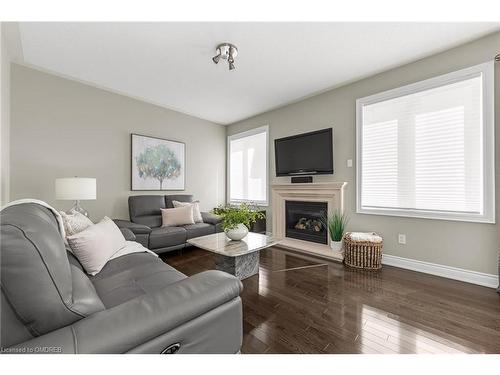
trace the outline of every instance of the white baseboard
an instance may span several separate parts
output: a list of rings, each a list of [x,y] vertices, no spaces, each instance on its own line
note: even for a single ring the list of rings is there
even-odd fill
[[[497,275],[489,274],[458,268],[442,265],[416,260],[391,255],[383,254],[382,263],[386,265],[402,268],[452,279],[492,288],[497,288],[499,284],[499,278]]]

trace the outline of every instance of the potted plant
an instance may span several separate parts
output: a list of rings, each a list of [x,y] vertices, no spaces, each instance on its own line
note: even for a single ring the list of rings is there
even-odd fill
[[[340,211],[335,211],[332,215],[327,218],[326,223],[330,237],[330,245],[333,251],[342,251],[342,241],[345,229],[349,220],[347,216],[343,213],[338,212]]]
[[[235,205],[230,205],[223,207],[218,207],[213,210],[214,213],[222,217],[222,226],[228,238],[238,241],[244,238],[248,233],[250,227],[256,220],[264,218],[265,214],[245,202],[237,206]]]

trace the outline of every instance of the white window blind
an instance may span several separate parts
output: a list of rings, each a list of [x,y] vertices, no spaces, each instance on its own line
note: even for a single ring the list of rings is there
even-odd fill
[[[449,219],[493,222],[494,218],[494,172],[492,75],[491,64],[483,64],[471,68],[358,100],[357,104],[358,148],[358,212]]]
[[[228,137],[229,186],[229,201],[233,203],[244,202],[252,202],[257,204],[268,205],[268,183],[267,179],[268,175],[267,169],[268,163],[268,128],[265,126],[243,133],[238,134]]]

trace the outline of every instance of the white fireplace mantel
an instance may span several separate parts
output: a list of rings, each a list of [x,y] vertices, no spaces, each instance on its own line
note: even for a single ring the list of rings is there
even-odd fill
[[[343,213],[344,205],[344,189],[348,182],[333,182],[331,183],[314,183],[292,184],[279,184],[271,186],[272,194],[272,228],[273,236],[280,240],[279,246],[293,250],[338,260],[342,259],[341,254],[335,254],[330,247],[330,239],[328,235],[328,245],[310,242],[286,237],[286,228],[285,201],[293,201],[326,202],[327,206],[328,216],[337,210]]]

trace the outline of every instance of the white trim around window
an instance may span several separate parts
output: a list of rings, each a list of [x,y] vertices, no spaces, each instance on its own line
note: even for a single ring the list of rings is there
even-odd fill
[[[357,213],[368,214],[489,223],[495,223],[495,177],[494,90],[494,62],[489,62],[356,100],[356,189]],[[474,189],[473,197],[463,204],[475,207],[470,210],[453,208],[453,200],[446,204],[439,201],[448,183],[439,181],[434,189],[433,176],[444,179],[439,171],[446,173],[446,163],[452,163],[454,155],[465,161],[467,171],[459,177],[447,177],[451,185],[459,186],[463,178],[464,189]],[[471,81],[475,82],[470,102],[475,103],[473,132],[462,123],[468,122],[467,106],[448,105],[448,99],[454,89],[456,98],[461,98],[459,88]],[[440,148],[453,147],[453,142],[460,142],[453,154],[442,151],[442,158]],[[433,100],[425,97],[440,91],[438,99],[443,100],[441,107]],[[471,155],[468,137],[477,138]],[[460,141],[455,141],[454,134],[459,134]],[[470,165],[475,166],[471,178]],[[454,122],[461,122],[453,131]],[[450,133],[449,143],[444,132]],[[427,203],[420,205],[419,198]]]
[[[227,137],[227,202],[231,204],[252,203],[261,206],[268,206],[269,200],[269,126],[265,125],[260,127],[232,135]],[[256,165],[257,173],[262,174],[263,181],[261,187],[266,191],[261,195],[260,199],[252,199],[252,195],[247,198],[236,198],[232,196],[231,185],[231,159],[232,155],[231,146],[232,142],[246,138],[255,136],[263,133],[265,137],[265,155],[260,155],[260,159],[256,162],[263,165]],[[243,184],[248,188],[249,181],[247,181]],[[241,177],[245,180],[245,175]],[[249,195],[244,193],[243,195]]]

